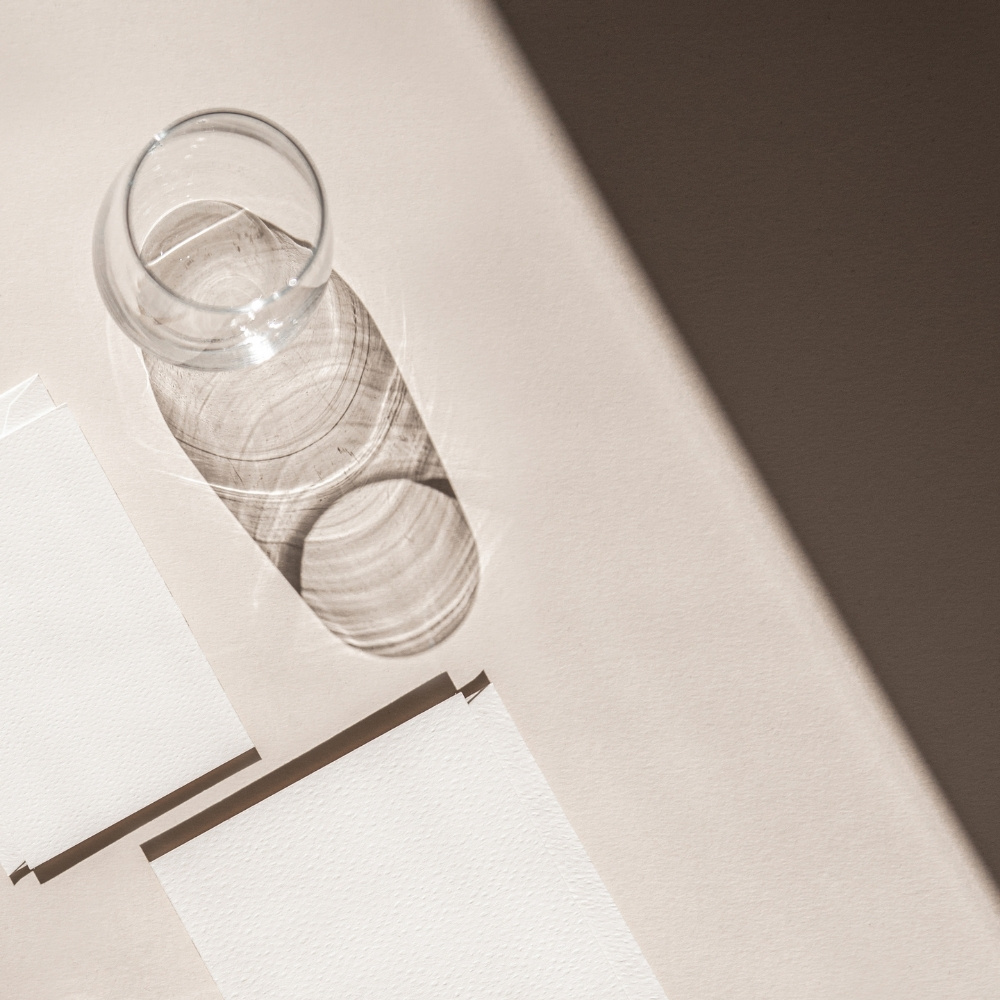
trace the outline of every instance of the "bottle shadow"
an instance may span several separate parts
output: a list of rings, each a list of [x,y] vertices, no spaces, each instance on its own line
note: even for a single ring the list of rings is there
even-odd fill
[[[144,353],[151,389],[166,423],[190,459],[248,533],[333,634],[352,646],[380,656],[403,656],[426,650],[447,638],[468,615],[479,584],[479,557],[474,537],[440,459],[387,346],[364,305],[342,278],[334,272],[308,325],[287,348],[262,365],[233,371],[203,371],[181,368]]]

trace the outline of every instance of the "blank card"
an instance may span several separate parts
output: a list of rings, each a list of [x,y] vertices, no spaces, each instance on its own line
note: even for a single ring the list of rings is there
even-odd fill
[[[94,850],[108,840],[107,831],[126,832],[128,818],[162,811],[181,797],[258,758],[249,739],[69,410],[52,406],[38,380],[30,380],[0,397],[0,704],[0,862],[9,875],[25,862],[44,880],[72,861],[66,854],[89,840]]]
[[[663,993],[561,812],[555,824],[538,817],[557,807],[538,770],[524,782],[523,765],[535,767],[495,693],[477,710],[443,678],[422,689],[424,697],[437,684],[436,703],[394,727],[358,747],[364,724],[338,749],[333,740],[325,753],[338,758],[287,784],[291,772],[268,785],[268,778],[144,846],[146,855],[226,1000],[304,1000],[404,997],[410,1000],[530,998],[538,1000],[662,1000]],[[405,698],[388,712],[405,713]]]

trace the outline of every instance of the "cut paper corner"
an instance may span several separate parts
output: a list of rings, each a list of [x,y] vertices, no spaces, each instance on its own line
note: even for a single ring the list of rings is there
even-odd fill
[[[27,862],[22,862],[9,872],[9,878],[13,885],[15,885],[24,878],[31,873],[32,869],[28,866]]]
[[[465,697],[468,702],[472,701],[488,687],[491,686],[491,681],[484,670],[460,689],[460,693]]]
[[[0,830],[0,867],[7,876],[13,879],[14,874],[23,866],[30,867],[25,856],[17,851],[10,837],[4,835],[4,831]]]
[[[0,437],[10,434],[55,408],[55,405],[39,376],[35,375],[0,394]]]

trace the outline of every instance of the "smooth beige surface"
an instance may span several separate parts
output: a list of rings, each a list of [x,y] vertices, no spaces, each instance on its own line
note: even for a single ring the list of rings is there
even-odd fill
[[[460,683],[486,668],[671,998],[992,998],[1000,994],[1000,923],[991,891],[777,517],[686,355],[487,8],[466,2],[199,4],[91,3],[1,7],[0,304],[3,314],[0,390],[38,371],[58,403],[69,403],[262,756],[262,762],[186,808],[196,809],[444,669]],[[313,155],[333,201],[335,265],[367,304],[398,360],[476,533],[485,566],[478,601],[465,625],[439,649],[404,662],[383,662],[349,650],[326,632],[195,473],[161,422],[135,352],[106,319],[89,270],[90,228],[106,185],[150,133],[185,112],[222,104],[258,111],[288,127]],[[208,1000],[219,995],[136,845],[178,819],[181,810],[46,885],[0,883],[0,984],[16,1000]]]

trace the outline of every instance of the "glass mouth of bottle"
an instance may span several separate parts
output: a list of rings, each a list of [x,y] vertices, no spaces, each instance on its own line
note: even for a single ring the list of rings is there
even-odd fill
[[[126,180],[125,219],[130,249],[137,263],[152,282],[179,303],[194,309],[222,315],[251,315],[268,305],[278,302],[312,277],[317,265],[327,266],[321,258],[328,233],[327,202],[319,174],[307,153],[295,139],[276,124],[261,116],[238,110],[216,109],[185,116],[157,133],[140,153],[129,172]],[[164,281],[150,267],[143,253],[144,240],[138,237],[135,223],[137,190],[144,170],[157,154],[178,138],[211,134],[242,137],[252,143],[258,143],[281,159],[304,183],[314,203],[311,210],[315,217],[311,240],[299,241],[300,246],[309,247],[309,253],[296,272],[290,275],[281,285],[238,306],[212,304],[185,295]],[[185,199],[178,199],[177,206],[185,205]],[[319,278],[324,282],[327,274]]]

